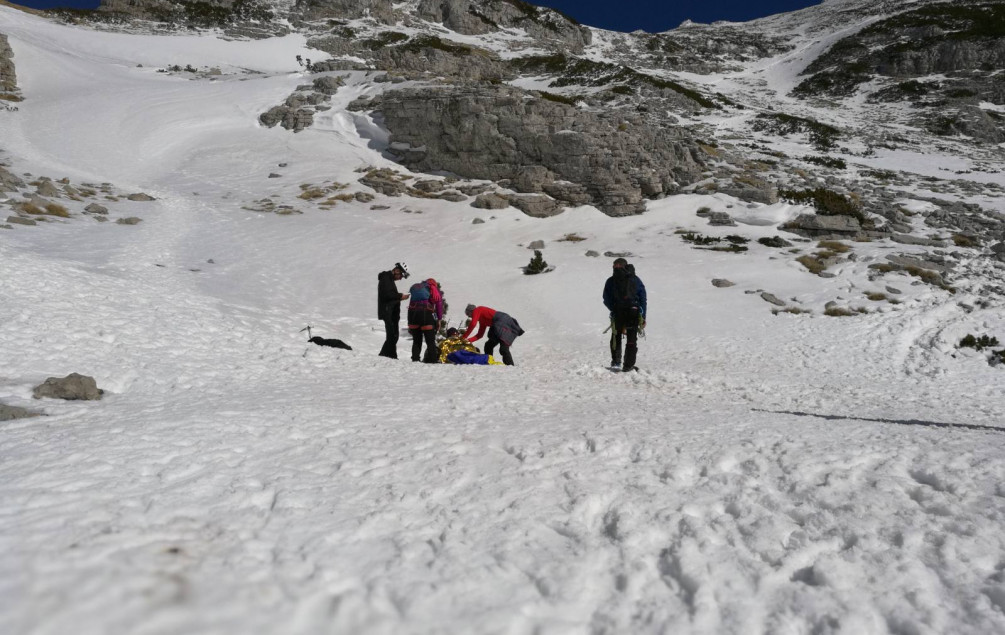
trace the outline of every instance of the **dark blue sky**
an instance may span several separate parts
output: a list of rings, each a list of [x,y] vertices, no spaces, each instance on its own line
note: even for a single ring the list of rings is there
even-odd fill
[[[640,29],[652,32],[665,31],[677,26],[686,19],[707,23],[718,20],[743,21],[774,14],[791,11],[817,4],[821,0],[705,0],[698,2],[677,2],[671,0],[573,0],[539,0],[540,4],[553,7],[585,24],[614,30],[629,31]],[[68,6],[82,8],[93,8],[99,5],[99,0],[13,0],[17,3],[34,8],[49,8],[57,6]]]
[[[619,1],[603,0],[540,0],[540,4],[557,9],[585,24],[602,28],[627,32],[640,29],[652,32],[664,31],[674,28],[687,19],[697,22],[710,23],[718,20],[745,21],[774,14],[792,11],[818,4],[821,0],[709,0],[690,2],[676,2],[672,0],[623,0]]]

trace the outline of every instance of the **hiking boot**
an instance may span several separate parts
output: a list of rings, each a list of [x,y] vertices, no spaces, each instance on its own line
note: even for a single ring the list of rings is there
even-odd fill
[[[630,372],[635,371],[638,369],[636,367],[632,366],[625,366],[622,368],[622,372]]]

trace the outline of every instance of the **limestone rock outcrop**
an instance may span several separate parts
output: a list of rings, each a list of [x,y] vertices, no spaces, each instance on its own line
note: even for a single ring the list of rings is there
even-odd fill
[[[0,99],[13,97],[17,97],[19,94],[13,56],[13,52],[9,45],[6,35],[0,33]]]
[[[523,28],[531,37],[544,42],[553,41],[564,50],[579,54],[592,40],[592,33],[567,16],[555,10],[520,2],[509,2],[505,0],[420,0],[417,11],[417,17],[433,22],[437,22],[456,32],[466,35],[484,34],[504,29]]]
[[[502,86],[467,87],[406,89],[387,93],[369,109],[379,110],[392,136],[392,150],[408,168],[419,171],[448,171],[463,177],[507,182],[508,186],[521,193],[546,193],[571,205],[593,204],[612,217],[644,212],[645,200],[676,192],[681,186],[699,180],[701,166],[694,143],[682,129],[655,126],[641,116],[619,112],[595,114],[514,88]]]

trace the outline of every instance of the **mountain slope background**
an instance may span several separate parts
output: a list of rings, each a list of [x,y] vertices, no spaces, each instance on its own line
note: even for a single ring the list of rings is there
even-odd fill
[[[972,12],[987,4],[835,2],[746,24],[689,25],[661,34],[604,32],[521,2],[215,3],[109,5],[96,14],[30,14],[2,5],[0,145],[5,228],[0,231],[0,401],[43,415],[3,422],[0,628],[5,632],[693,632],[995,632],[1004,626],[1001,383],[995,352],[958,346],[966,334],[1005,337],[1002,307],[1002,185],[995,47],[1002,33],[977,30]],[[384,332],[374,313],[375,274],[398,262],[443,284],[453,326],[469,301],[507,311],[528,331],[513,347],[516,368],[412,365],[404,338],[396,361],[376,357]],[[610,372],[602,288],[614,253],[628,253],[650,293],[648,325],[635,375]],[[72,371],[94,376],[106,395],[96,402],[35,401],[32,387]],[[934,34],[927,12],[960,6],[965,16]],[[349,341],[353,352],[314,348],[299,330]],[[919,60],[918,32],[957,51]],[[524,276],[536,240],[553,272]],[[928,125],[957,112],[963,126]]]

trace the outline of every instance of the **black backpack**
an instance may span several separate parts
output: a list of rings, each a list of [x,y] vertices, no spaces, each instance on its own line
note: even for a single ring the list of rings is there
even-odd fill
[[[634,266],[630,264],[625,267],[623,275],[614,275],[614,291],[615,303],[618,308],[624,309],[638,306],[638,288],[635,273]]]

